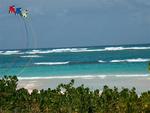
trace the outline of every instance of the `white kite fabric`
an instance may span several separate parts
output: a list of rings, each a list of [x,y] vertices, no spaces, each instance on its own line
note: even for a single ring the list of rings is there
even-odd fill
[[[23,9],[20,7],[15,7],[15,5],[11,5],[13,6],[9,6],[9,13],[11,14],[20,15],[22,17],[27,18],[28,16],[28,10],[27,9]]]

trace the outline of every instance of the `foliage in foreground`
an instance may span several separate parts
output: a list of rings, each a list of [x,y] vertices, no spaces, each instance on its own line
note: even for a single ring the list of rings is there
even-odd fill
[[[150,73],[150,61],[148,64],[148,70]]]
[[[136,95],[135,88],[130,89],[124,88],[120,91],[115,87],[111,90],[108,86],[104,86],[103,91],[100,93],[99,89],[92,91],[88,88],[85,88],[83,84],[79,87],[73,87],[74,83],[74,80],[71,80],[71,82],[67,84],[61,84],[55,89],[51,89],[43,90],[43,89],[39,91],[35,89],[30,95],[27,90],[28,89],[20,88],[22,89],[17,89],[17,82],[18,80],[16,76],[11,77],[11,76],[7,77],[6,75],[4,78],[0,79],[0,113],[150,113],[150,91],[149,91],[142,93],[140,97],[138,97],[137,93]]]

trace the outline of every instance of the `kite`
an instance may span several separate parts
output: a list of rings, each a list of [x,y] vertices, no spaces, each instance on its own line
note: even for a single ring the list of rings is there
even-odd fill
[[[13,5],[11,6],[9,6],[9,13],[13,13],[16,14],[15,6]]]
[[[24,9],[20,8],[22,7],[15,8],[15,5],[11,5],[13,6],[9,6],[9,13],[11,14],[20,15],[22,17],[27,18],[28,16],[28,10]]]

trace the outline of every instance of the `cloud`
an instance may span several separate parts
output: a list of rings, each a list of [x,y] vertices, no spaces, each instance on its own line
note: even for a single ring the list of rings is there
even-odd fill
[[[20,28],[16,26],[18,22],[16,16],[13,17],[8,14],[8,7],[11,3],[21,7],[29,9],[32,19],[31,23],[34,29],[39,46],[47,46],[51,45],[54,46],[66,41],[69,45],[71,43],[67,40],[76,40],[70,42],[75,43],[81,43],[80,39],[82,40],[89,39],[85,43],[91,42],[91,37],[93,37],[92,40],[97,40],[96,42],[101,42],[101,40],[98,40],[101,36],[106,43],[111,36],[110,44],[112,40],[117,42],[118,40],[112,37],[118,37],[121,41],[122,35],[124,38],[127,34],[129,41],[130,39],[134,42],[140,36],[142,41],[145,35],[145,38],[149,37],[149,31],[146,29],[149,29],[148,25],[150,22],[150,15],[149,11],[150,7],[150,0],[0,0],[0,18],[1,24],[0,33],[0,37],[4,37],[7,42],[7,37],[9,37],[14,33],[10,30],[15,30],[16,34],[12,37],[17,40],[17,37],[22,36],[21,32],[18,31]],[[1,44],[5,47],[4,41],[1,41]],[[65,45],[67,43],[63,43],[61,46]],[[11,32],[8,35],[7,31]],[[15,26],[16,30],[12,27]],[[9,28],[8,25],[12,25]]]

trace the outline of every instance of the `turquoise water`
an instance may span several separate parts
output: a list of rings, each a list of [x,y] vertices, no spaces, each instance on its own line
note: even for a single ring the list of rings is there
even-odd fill
[[[147,67],[148,67],[148,63],[150,60],[150,45],[146,44],[148,45],[140,45],[112,46],[94,47],[90,47],[68,48],[57,48],[30,50],[5,50],[0,51],[0,76],[7,75],[16,75],[20,77],[44,77],[65,76],[88,76],[86,75],[95,76],[113,76],[117,75],[121,76],[146,75],[149,73]]]

